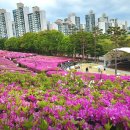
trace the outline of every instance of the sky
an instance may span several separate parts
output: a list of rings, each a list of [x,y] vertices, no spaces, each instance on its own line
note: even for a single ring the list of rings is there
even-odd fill
[[[81,17],[82,24],[83,23],[85,23],[85,15],[91,10],[93,10],[96,16],[96,18],[100,17],[103,13],[106,13],[107,17],[108,15],[110,19],[113,18],[118,18],[118,20],[125,21],[125,20],[128,21],[129,26],[130,24],[130,0],[0,0],[0,8],[4,8],[5,9],[9,12],[12,12],[12,10],[17,8],[16,5],[16,3],[21,2],[25,4],[23,5],[30,7],[30,12],[32,11],[31,8],[31,7],[35,6],[39,6],[41,10],[45,10],[46,12],[47,20],[52,21],[50,22],[55,22],[58,18],[63,19],[67,17],[69,13],[76,13],[76,15]]]

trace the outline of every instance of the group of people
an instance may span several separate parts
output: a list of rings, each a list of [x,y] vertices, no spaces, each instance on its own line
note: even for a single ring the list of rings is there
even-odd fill
[[[86,67],[86,72],[89,72],[89,68],[93,68],[90,66],[88,67]],[[99,66],[98,68],[98,72],[101,73],[102,71],[102,70]],[[105,66],[103,70],[106,71],[106,67]]]

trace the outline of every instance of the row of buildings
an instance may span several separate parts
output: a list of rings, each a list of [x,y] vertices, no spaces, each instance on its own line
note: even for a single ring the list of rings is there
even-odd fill
[[[125,21],[122,22],[116,19],[110,19],[104,14],[99,18],[96,21],[95,14],[93,11],[91,11],[86,15],[85,16],[85,24],[81,24],[81,19],[74,13],[69,14],[67,18],[63,19],[58,19],[53,23],[48,22],[46,18],[46,13],[44,10],[40,10],[39,7],[35,6],[36,7],[32,7],[32,13],[29,12],[29,7],[25,7],[23,3],[17,3],[17,9],[13,10],[13,19],[12,21],[11,14],[4,9],[0,9],[0,38],[7,37],[5,38],[15,37],[19,37],[28,32],[37,32],[47,30],[57,30],[62,32],[66,35],[72,34],[74,32],[81,30],[92,32],[95,26],[98,26],[100,30],[101,28],[103,33],[107,33],[107,29],[111,26],[116,27],[114,26],[118,26],[123,29],[127,30],[127,22]]]
[[[12,21],[11,14],[4,9],[0,9],[0,37],[8,37],[6,38],[15,37],[19,37],[28,32],[37,32],[42,31],[47,29],[47,27],[46,14],[44,10],[40,10],[39,7],[35,6],[36,7],[32,7],[32,13],[29,12],[29,7],[25,7],[23,3],[17,3],[17,9],[13,10],[13,19]]]

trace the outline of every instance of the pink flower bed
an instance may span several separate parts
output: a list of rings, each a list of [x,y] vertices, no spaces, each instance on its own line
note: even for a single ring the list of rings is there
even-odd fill
[[[22,58],[33,56],[36,54],[28,53],[14,52],[10,52],[8,53],[7,53],[5,57],[9,59]]]
[[[130,76],[122,76],[108,75],[104,74],[92,73],[76,72],[74,72],[75,75],[80,77],[81,79],[85,81],[88,80],[93,80],[97,81],[102,80],[106,81],[107,80],[114,81],[118,79],[126,81],[129,81],[130,83]],[[47,75],[51,76],[52,75],[56,75],[54,74],[58,75],[57,74],[64,76],[68,74],[70,72],[68,72],[64,70],[61,71],[61,70],[57,71],[49,71],[48,70]]]
[[[14,62],[7,59],[1,57],[0,60],[0,70],[3,71],[7,71],[18,72],[16,71],[21,72],[30,72],[30,71],[24,68],[18,67]]]
[[[7,55],[8,51],[6,51],[0,50],[0,57],[5,57]]]
[[[46,56],[37,55],[30,53],[26,53],[16,52],[4,51],[0,50],[0,57],[7,58],[2,60],[2,64],[4,64],[4,67],[3,68],[1,64],[1,69],[7,68],[5,69],[8,70],[12,70],[12,72],[14,68],[14,70],[19,69],[21,68],[16,67],[16,65],[12,62],[13,61],[9,62],[7,59],[11,59],[9,60],[15,59],[15,62],[20,64],[29,69],[33,71],[39,72],[44,71],[52,71],[56,70],[54,71],[60,70],[61,72],[61,69],[57,66],[61,63],[65,63],[64,62],[72,60],[69,58],[60,57]],[[4,60],[5,60],[5,64],[4,61]],[[7,63],[8,61],[9,63]]]
[[[0,57],[4,57],[9,59],[22,58],[23,58],[36,55],[37,54],[27,53],[18,52],[6,51],[0,50]]]
[[[128,82],[124,82],[124,80],[130,80],[130,76],[124,76],[116,77],[113,75],[97,74],[77,72],[68,72],[57,68],[59,64],[67,61],[72,59],[59,57],[37,56],[23,58],[19,58],[23,56],[19,54],[15,57],[17,62],[35,71],[47,71],[46,74],[50,76],[56,74],[64,76],[58,80],[57,77],[48,77],[45,75],[38,74],[33,76],[28,75],[22,78],[23,75],[19,75],[20,79],[18,78],[16,81],[16,76],[13,77],[13,73],[11,76],[7,75],[6,74],[7,78],[3,76],[0,77],[0,130],[130,130],[130,87]],[[4,52],[6,55],[6,52],[0,51],[0,70],[19,71],[26,71],[26,69],[18,67],[14,62],[4,58]],[[10,84],[10,77],[13,80]],[[14,58],[14,56],[10,56],[10,58]],[[28,77],[29,81],[25,79]]]
[[[5,58],[11,59],[16,59],[16,62],[33,71],[39,72],[44,71],[48,71],[47,74],[49,76],[53,74],[59,74],[64,76],[64,75],[68,74],[68,72],[58,67],[59,64],[69,61],[70,61],[73,59],[62,57],[44,56],[32,54],[33,53],[26,53],[16,52],[12,52],[0,50],[0,57],[6,57],[4,58],[1,58],[1,62],[0,68],[4,70],[19,71],[28,71],[24,69],[16,66],[13,62],[6,59]],[[101,80],[99,79],[107,80],[109,80],[108,79],[112,81],[116,80],[117,77],[113,75],[99,74],[94,73],[90,73],[76,72],[75,74],[79,76],[84,80],[89,79],[93,77],[96,80]],[[130,76],[120,76],[121,79],[124,80],[130,81]]]
[[[128,91],[130,91],[130,87],[126,87],[125,89],[118,88],[117,89],[115,85],[111,90],[109,87],[104,90],[100,88],[104,87],[101,85],[97,88],[92,89],[88,87],[82,87],[77,90],[76,89],[76,84],[79,82],[77,81],[70,83],[74,85],[72,88],[67,86],[68,83],[60,80],[57,83],[54,89],[48,89],[43,91],[36,87],[32,88],[24,89],[19,86],[14,85],[16,84],[11,84],[7,86],[0,85],[0,89],[3,91],[0,91],[0,120],[1,118],[0,129],[2,130],[6,127],[12,129],[20,129],[24,130],[28,129],[35,130],[42,130],[40,129],[47,130],[76,130],[80,128],[82,130],[104,130],[108,128],[126,130],[130,129],[129,123],[130,119],[130,97]]]
[[[72,59],[62,57],[58,57],[44,56],[32,56],[34,57],[29,57],[21,59],[17,59],[17,62],[26,67],[35,71],[48,71],[57,70],[61,70],[58,66],[59,64],[70,60]]]

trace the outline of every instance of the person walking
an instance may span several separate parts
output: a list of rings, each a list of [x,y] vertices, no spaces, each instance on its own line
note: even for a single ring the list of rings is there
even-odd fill
[[[98,67],[98,71],[100,74],[101,70],[100,67]]]
[[[88,67],[86,67],[86,72],[88,72]]]

